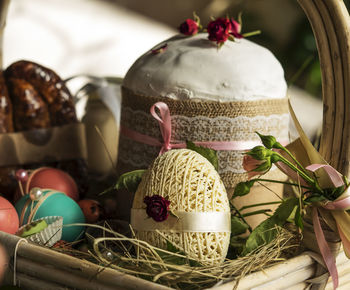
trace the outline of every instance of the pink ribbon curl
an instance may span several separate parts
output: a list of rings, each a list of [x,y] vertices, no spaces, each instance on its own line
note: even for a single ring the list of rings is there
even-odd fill
[[[150,112],[151,114],[158,122],[163,141],[162,142],[155,138],[138,132],[131,129],[125,127],[121,127],[121,134],[126,137],[132,140],[152,146],[162,147],[161,148],[159,153],[160,155],[171,149],[186,148],[186,142],[180,142],[171,143],[171,118],[170,111],[166,103],[162,102],[157,102],[151,107]],[[260,141],[199,141],[194,142],[197,146],[201,146],[210,148],[215,150],[228,151],[234,150],[241,151],[248,150],[256,146],[261,145]],[[289,141],[283,140],[280,142],[283,144],[287,144]],[[158,108],[159,114],[156,111]]]

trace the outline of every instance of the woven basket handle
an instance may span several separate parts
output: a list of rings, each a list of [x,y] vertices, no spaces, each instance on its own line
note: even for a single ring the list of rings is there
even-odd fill
[[[3,34],[6,22],[7,13],[10,0],[0,0],[0,69],[2,68],[3,54]]]
[[[304,10],[311,24],[316,39],[320,61],[322,75],[323,97],[324,110],[323,111],[323,122],[320,153],[333,166],[343,174],[349,176],[350,171],[350,107],[350,20],[348,12],[342,0],[298,0],[299,4]]]

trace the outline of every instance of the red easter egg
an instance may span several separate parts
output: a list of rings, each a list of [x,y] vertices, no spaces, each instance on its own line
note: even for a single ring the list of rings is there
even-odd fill
[[[36,187],[44,189],[50,189],[62,192],[77,202],[79,200],[79,196],[78,189],[77,185],[71,176],[65,172],[61,170],[53,168],[46,167],[42,167],[32,172],[29,177],[25,189],[27,194],[32,188]]]
[[[19,227],[19,218],[17,213],[14,207],[9,201],[4,198],[0,196],[0,231],[2,231],[11,234],[15,234],[17,231]]]
[[[87,223],[94,223],[98,221],[103,213],[103,209],[99,202],[96,202],[98,201],[88,199],[84,199],[79,201],[78,204],[82,210],[85,217]]]

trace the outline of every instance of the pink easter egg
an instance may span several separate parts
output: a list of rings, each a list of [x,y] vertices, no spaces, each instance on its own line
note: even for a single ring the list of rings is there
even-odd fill
[[[14,207],[9,201],[4,198],[0,196],[0,231],[2,231],[11,234],[15,234],[17,231],[19,227],[19,218],[17,213]]]
[[[26,193],[29,193],[32,188],[36,187],[44,189],[50,189],[65,193],[68,196],[77,202],[79,199],[79,194],[77,185],[71,176],[67,173],[61,170],[53,168],[45,167],[41,168],[37,169],[31,173],[29,177],[25,187]]]

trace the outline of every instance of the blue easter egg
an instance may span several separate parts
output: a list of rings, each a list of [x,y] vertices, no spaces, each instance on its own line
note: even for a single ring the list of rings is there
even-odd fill
[[[62,240],[72,242],[78,239],[84,233],[85,227],[81,226],[64,226],[69,224],[78,223],[85,223],[85,218],[83,213],[81,209],[77,203],[72,199],[63,193],[52,190],[47,190],[45,189],[41,198],[42,200],[47,194],[52,193],[42,203],[37,210],[32,219],[33,220],[49,216],[63,216],[63,221]],[[27,201],[30,200],[29,193],[20,199],[16,204],[15,207],[19,217],[21,217],[22,211]],[[31,211],[36,205],[39,201],[31,201],[27,207],[25,211],[23,220],[22,224],[26,224]]]

